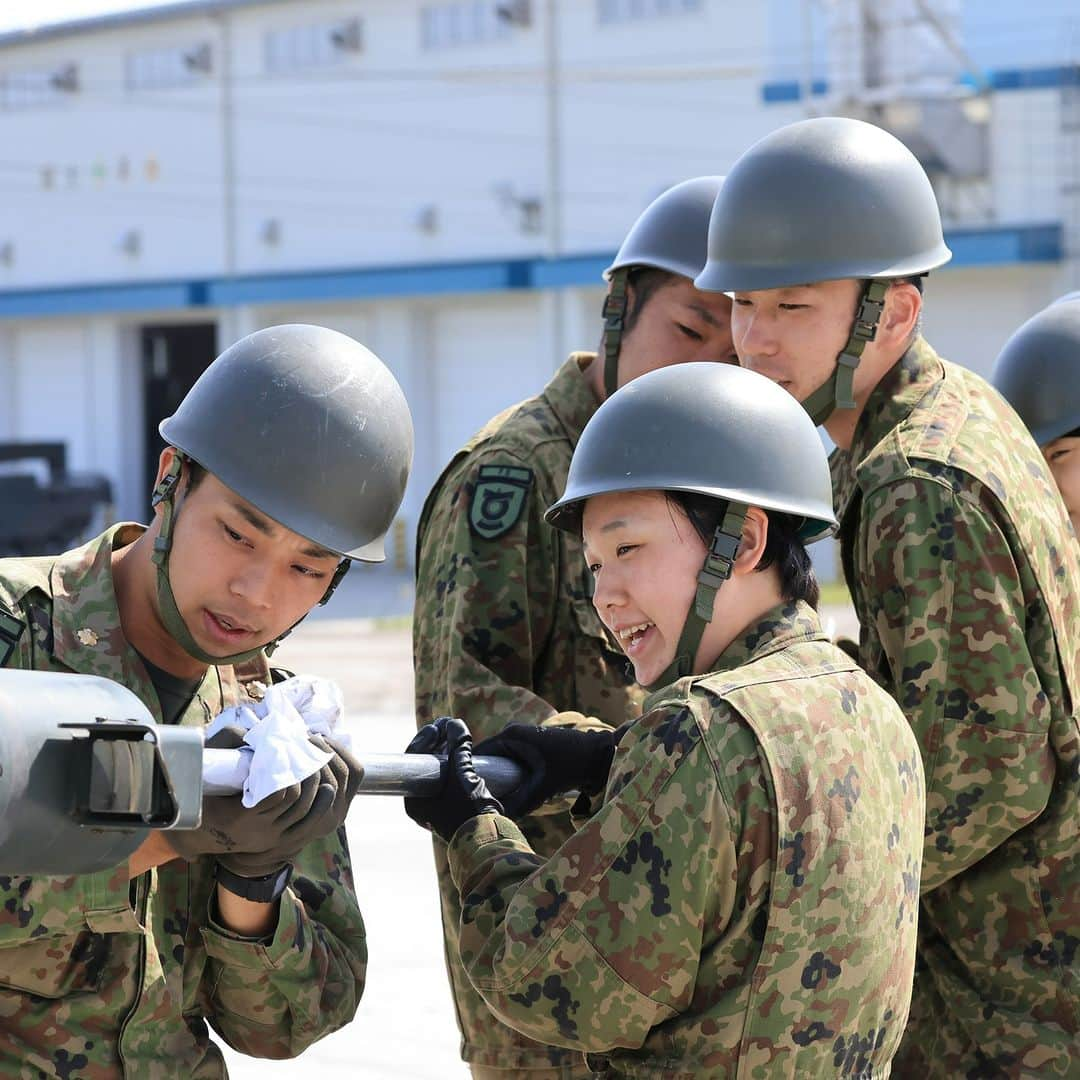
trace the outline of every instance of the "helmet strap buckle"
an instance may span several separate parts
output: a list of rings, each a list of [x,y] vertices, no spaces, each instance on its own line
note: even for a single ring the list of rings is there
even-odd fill
[[[852,330],[852,338],[867,343],[875,340],[879,322],[885,306],[885,293],[888,287],[887,283],[873,280],[863,292]]]
[[[171,500],[179,481],[185,459],[181,453],[176,452],[169,468],[152,492],[151,506],[156,507],[165,501]]]
[[[322,597],[318,602],[318,606],[325,606],[331,598],[352,565],[351,559],[343,559],[335,569],[333,576],[327,588]]]
[[[716,592],[730,577],[737,552],[740,538],[724,534],[719,527],[715,534],[703,567],[699,574],[695,602],[695,609],[700,616],[707,621],[711,620],[713,603]]]
[[[706,622],[711,621],[714,601],[717,590],[730,578],[741,540],[742,527],[745,520],[746,510],[741,505],[729,503],[722,521],[716,528],[703,566],[698,576],[694,607],[696,614]]]

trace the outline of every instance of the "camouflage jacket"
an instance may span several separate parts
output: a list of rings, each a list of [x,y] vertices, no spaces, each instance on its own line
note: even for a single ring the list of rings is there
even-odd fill
[[[544,510],[562,495],[573,449],[597,403],[581,371],[592,355],[576,353],[561,367],[541,394],[499,414],[454,457],[428,496],[419,526],[413,643],[418,726],[446,713],[464,718],[479,741],[514,721],[620,724],[637,714],[641,696],[624,655],[607,636],[591,604],[591,584],[579,539],[550,528],[543,520]],[[497,1022],[464,976],[457,960],[458,899],[446,865],[445,844],[435,841],[450,976],[463,1038],[461,1055],[469,1062],[511,1069],[550,1065],[566,1058],[531,1042]],[[568,806],[562,805],[525,820],[521,825],[538,852],[551,853],[573,832]]]
[[[292,1056],[353,1018],[365,977],[366,941],[343,837],[331,837],[305,848],[282,900],[274,936],[255,941],[231,934],[211,919],[213,860],[172,861],[129,882],[126,864],[104,872],[68,877],[0,877],[0,1076],[102,1080],[123,1076],[147,1080],[225,1077],[222,1053],[208,1038],[207,1023],[230,1045],[249,1055],[278,1058]],[[92,674],[110,678],[133,691],[161,723],[157,694],[140,660],[122,635],[110,564],[112,551],[133,541],[141,527],[120,524],[85,546],[56,557],[0,560],[0,607],[26,625],[6,666],[21,669]],[[233,668],[210,668],[179,723],[200,726],[246,694]]]
[[[1080,1059],[1080,1002],[1077,965],[1080,936],[1080,785],[1077,703],[1080,692],[1080,554],[1043,457],[1016,416],[981,378],[941,359],[920,339],[879,385],[858,424],[850,453],[836,452],[832,461],[845,571],[861,626],[860,662],[901,704],[920,744],[927,777],[927,815],[918,967],[908,1035],[896,1061],[906,1075],[950,1077],[1066,1076]]]
[[[471,979],[500,1017],[536,1037],[588,1052],[592,1067],[619,1076],[695,1080],[711,1077],[885,1077],[902,1032],[910,998],[924,805],[918,748],[897,705],[824,636],[814,611],[802,603],[777,607],[727,648],[710,674],[684,679],[655,694],[619,743],[601,808],[549,860],[535,854],[511,821],[493,814],[476,818],[457,831],[450,845],[450,864],[463,898],[462,957]]]

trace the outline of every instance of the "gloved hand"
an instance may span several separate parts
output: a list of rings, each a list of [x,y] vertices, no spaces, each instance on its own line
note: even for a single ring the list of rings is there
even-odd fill
[[[240,795],[204,798],[202,824],[198,830],[169,832],[169,841],[178,854],[189,861],[202,855],[215,855],[225,867],[244,877],[258,877],[274,873],[295,859],[305,845],[336,830],[341,825],[363,776],[363,767],[348,751],[333,741],[319,736],[309,736],[320,748],[334,755],[322,769],[304,780],[269,796],[252,808],[243,808]],[[243,744],[243,729],[228,726],[207,741],[207,746],[217,749],[235,749]]]
[[[481,742],[474,751],[478,755],[508,757],[522,766],[523,780],[519,785],[501,797],[506,814],[515,820],[530,813],[558,794],[576,790],[588,796],[596,795],[605,788],[616,746],[624,731],[584,731],[569,727],[550,726],[542,727],[526,723],[512,723],[496,735]]]
[[[441,716],[433,723],[422,728],[406,748],[406,753],[447,754],[446,783],[440,795],[427,798],[406,798],[404,802],[407,815],[416,823],[434,832],[448,843],[461,825],[479,814],[502,813],[502,806],[473,768],[472,738],[467,726],[459,719]]]

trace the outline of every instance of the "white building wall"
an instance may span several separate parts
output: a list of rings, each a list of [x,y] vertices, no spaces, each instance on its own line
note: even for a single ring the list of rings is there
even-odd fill
[[[30,71],[57,71],[71,62],[77,65],[79,90],[52,104],[5,108],[0,114],[0,128],[10,163],[4,174],[5,197],[0,208],[0,243],[12,243],[15,256],[10,266],[0,264],[0,288],[111,280],[167,278],[220,272],[222,264],[220,213],[221,142],[217,88],[212,81],[190,88],[132,93],[125,86],[125,58],[130,54],[171,44],[208,42],[219,57],[216,25],[209,19],[177,19],[174,23],[114,30],[0,51],[0,69],[8,78]]]
[[[1053,264],[943,270],[930,275],[926,283],[924,314],[924,332],[927,339],[942,356],[988,377],[1004,343],[1020,325],[1062,292],[1059,268]]]
[[[421,3],[404,0],[309,0],[238,8],[223,17],[193,17],[115,27],[0,50],[0,73],[78,67],[79,89],[48,105],[0,110],[0,132],[6,145],[25,147],[13,197],[0,211],[0,242],[14,244],[13,265],[0,267],[0,287],[210,276],[228,269],[243,273],[535,255],[559,239],[563,251],[612,249],[635,214],[664,187],[687,176],[725,170],[740,149],[784,117],[758,108],[765,35],[763,12],[723,0],[684,15],[601,24],[593,0],[559,4],[555,46],[549,47],[543,3],[535,3],[532,23],[494,41],[435,50],[421,47]],[[352,19],[363,24],[363,48],[334,64],[291,73],[268,68],[267,35]],[[212,70],[191,84],[172,89],[133,89],[127,83],[131,58],[188,46],[207,46]],[[551,136],[558,136],[559,238],[550,234]],[[549,124],[548,80],[553,71],[559,83],[554,125]]]
[[[1060,220],[1062,211],[1063,164],[1059,151],[1061,90],[1048,89],[994,94],[991,135],[991,170],[994,214],[997,221],[1012,223],[1026,221],[1050,222]]]
[[[539,29],[514,30],[505,40],[427,53],[420,49],[419,4],[375,0],[366,4],[328,2],[244,10],[234,15],[237,231],[238,266],[245,271],[281,267],[430,262],[534,251],[536,237],[522,232],[495,193],[498,185],[522,195],[539,195],[534,178],[543,176],[544,145],[543,98],[538,91]],[[362,12],[364,52],[339,65],[305,74],[273,76],[266,68],[265,35],[272,30],[316,24]],[[280,222],[281,242],[269,245],[264,239],[269,221]]]

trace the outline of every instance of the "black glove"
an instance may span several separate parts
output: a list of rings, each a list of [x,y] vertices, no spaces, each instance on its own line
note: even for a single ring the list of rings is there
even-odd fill
[[[522,766],[523,778],[521,783],[502,797],[506,814],[515,820],[530,813],[558,794],[576,790],[588,796],[596,795],[605,788],[616,746],[624,731],[582,731],[571,727],[541,726],[525,723],[512,723],[498,734],[479,743],[475,751],[477,755],[508,757]]]
[[[312,743],[334,755],[321,770],[299,783],[272,794],[250,809],[243,806],[239,795],[204,798],[202,824],[198,830],[169,832],[169,841],[178,854],[189,861],[201,855],[215,855],[220,863],[244,878],[271,875],[295,859],[305,845],[336,830],[343,822],[363,775],[363,768],[352,755],[330,740],[311,735]],[[236,749],[243,744],[243,729],[229,727],[214,735],[205,745],[217,749]]]
[[[446,781],[440,795],[427,798],[406,798],[404,802],[407,815],[416,823],[434,832],[448,843],[461,825],[479,814],[504,812],[500,802],[492,796],[483,779],[479,777],[473,766],[472,739],[465,722],[455,718],[440,717],[433,723],[422,728],[406,748],[406,753],[447,754]]]

